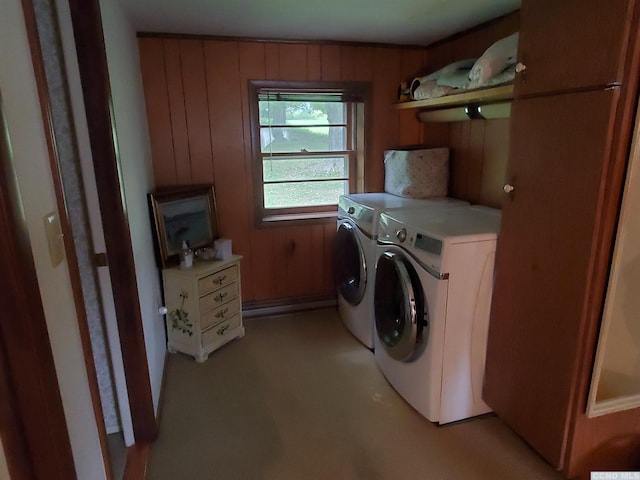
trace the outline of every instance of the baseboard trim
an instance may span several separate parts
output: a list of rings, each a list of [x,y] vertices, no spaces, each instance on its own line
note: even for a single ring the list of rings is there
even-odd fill
[[[141,443],[137,443],[127,448],[126,457],[126,462],[123,476],[123,480],[143,480],[146,478],[146,474],[150,453],[151,443],[145,442]]]
[[[275,315],[322,308],[329,308],[337,306],[337,299],[335,295],[318,296],[287,298],[267,301],[245,302],[243,305],[243,318],[252,318],[271,315]]]

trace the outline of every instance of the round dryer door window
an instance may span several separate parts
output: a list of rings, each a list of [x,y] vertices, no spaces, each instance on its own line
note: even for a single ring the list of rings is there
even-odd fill
[[[363,249],[359,239],[356,227],[350,223],[344,221],[339,227],[335,238],[334,269],[338,290],[341,296],[349,303],[353,305],[359,304],[362,300],[364,296],[366,284],[366,261]]]
[[[410,361],[415,358],[420,346],[424,345],[423,338],[423,330],[426,324],[426,315],[423,292],[419,278],[410,262],[403,254],[388,251],[379,256],[376,268],[375,288],[374,299],[376,332],[385,351],[393,358],[400,361]]]

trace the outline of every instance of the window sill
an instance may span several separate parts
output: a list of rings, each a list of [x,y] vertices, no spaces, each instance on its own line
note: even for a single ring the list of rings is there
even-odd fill
[[[258,220],[258,227],[267,227],[301,225],[333,223],[337,221],[337,211],[330,211],[328,212],[300,213],[296,214],[269,215],[264,217],[260,220]]]

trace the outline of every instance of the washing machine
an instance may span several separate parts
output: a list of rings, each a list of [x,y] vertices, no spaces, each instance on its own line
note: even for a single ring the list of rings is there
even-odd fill
[[[380,217],[374,297],[375,328],[374,351],[375,360],[387,380],[405,400],[430,421],[445,424],[492,411],[481,398],[484,372],[496,243],[500,222],[500,211],[486,207],[469,206],[451,209],[422,212],[400,211],[382,213]]]
[[[370,350],[374,347],[373,285],[375,277],[376,245],[379,217],[382,212],[401,210],[429,210],[468,205],[468,202],[446,197],[426,199],[410,199],[386,193],[345,194],[339,198],[337,228],[337,232],[334,247],[334,270],[338,293],[338,303],[339,313],[347,329]]]

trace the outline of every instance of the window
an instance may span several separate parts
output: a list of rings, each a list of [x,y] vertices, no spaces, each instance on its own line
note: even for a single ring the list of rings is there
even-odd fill
[[[256,210],[256,219],[259,224],[283,220],[304,220],[332,216],[336,210],[339,196],[346,193],[362,191],[364,155],[364,111],[367,86],[356,82],[344,83],[310,83],[306,82],[286,83],[253,81],[250,89],[252,108],[252,132],[254,156]]]

